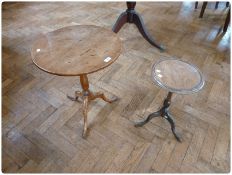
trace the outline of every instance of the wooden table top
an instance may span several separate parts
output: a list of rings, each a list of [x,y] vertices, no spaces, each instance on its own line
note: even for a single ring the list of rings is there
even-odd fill
[[[152,74],[154,82],[160,86],[160,87],[164,88],[170,92],[173,92],[181,94],[188,94],[192,93],[197,92],[203,88],[204,84],[204,80],[201,73],[198,68],[193,65],[181,60],[170,58],[166,59],[161,60],[153,65]]]
[[[74,76],[78,75],[91,73],[97,71],[106,67],[113,63],[119,56],[121,52],[121,40],[115,33],[108,29],[92,25],[78,25],[74,26],[70,26],[59,29],[48,33],[44,35],[40,35],[35,41],[32,46],[31,51],[32,59],[35,64],[41,69],[49,73],[66,76]]]

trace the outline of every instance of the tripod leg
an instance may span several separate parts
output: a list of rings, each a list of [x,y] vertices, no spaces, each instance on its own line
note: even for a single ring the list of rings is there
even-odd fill
[[[127,12],[123,12],[118,18],[112,29],[113,32],[118,33],[118,32],[121,28],[127,21]]]
[[[133,17],[133,21],[135,25],[136,25],[139,31],[146,40],[152,45],[156,47],[162,51],[166,50],[164,49],[166,48],[162,45],[157,44],[155,40],[151,38],[151,37],[145,27],[144,23],[142,19],[138,13],[134,13]]]
[[[170,123],[171,127],[171,129],[173,134],[177,140],[177,141],[181,142],[181,141],[178,135],[176,134],[175,129],[175,124],[171,116],[169,115],[171,114],[165,113],[167,114],[163,117]]]
[[[100,98],[106,102],[111,103],[116,101],[119,99],[116,97],[112,98],[114,99],[109,99],[103,94],[105,93],[103,93],[98,92],[98,93],[93,94],[92,93],[91,100],[97,99],[95,98]]]
[[[207,2],[203,2],[202,8],[200,14],[199,18],[202,18],[207,5]]]
[[[88,96],[84,96],[83,109],[84,123],[84,125],[82,137],[85,138],[86,138],[87,134],[87,119],[88,105]]]
[[[230,21],[230,8],[229,6],[229,10],[227,14],[227,15],[223,29],[223,32],[226,32]]]
[[[67,95],[68,98],[73,101],[78,101],[78,98],[82,97],[82,93],[80,91],[76,91],[75,94],[75,96],[73,97],[69,95]]]
[[[197,9],[198,5],[198,1],[196,1],[195,4],[195,9]]]
[[[153,113],[152,113],[148,115],[148,117],[144,120],[136,123],[135,126],[136,127],[140,127],[149,122],[152,118],[160,116],[161,112],[160,114],[160,111],[158,111]]]
[[[215,9],[219,8],[218,7],[219,1],[216,1],[215,5]]]

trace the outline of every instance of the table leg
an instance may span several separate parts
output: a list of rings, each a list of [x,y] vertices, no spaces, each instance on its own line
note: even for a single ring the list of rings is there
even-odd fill
[[[76,90],[74,97],[73,97],[69,95],[67,95],[68,98],[73,101],[78,101],[79,98],[83,96],[82,93],[83,92],[77,91]]]
[[[215,5],[215,9],[219,8],[218,7],[219,1],[216,1]]]
[[[171,103],[172,92],[169,92],[165,100],[164,100],[162,108],[156,112],[152,113],[153,114],[148,115],[148,117],[142,121],[136,123],[135,126],[136,127],[140,127],[149,122],[152,118],[160,116],[164,118],[170,123],[172,132],[175,137],[177,140],[177,141],[181,142],[181,141],[180,137],[176,134],[175,129],[175,125],[174,121],[168,111],[169,107]]]
[[[166,113],[166,115],[162,116],[170,123],[172,132],[175,137],[177,140],[177,141],[181,142],[180,137],[176,134],[175,129],[175,124],[173,119],[169,113]]]
[[[85,138],[86,138],[87,134],[87,119],[88,107],[88,103],[89,99],[88,101],[88,96],[84,96],[83,105],[83,109],[84,123],[84,127],[82,137]]]
[[[165,49],[166,48],[162,45],[160,45],[157,43],[156,42],[150,35],[146,29],[143,21],[141,17],[138,13],[135,12],[134,16],[133,14],[133,21],[134,23],[137,27],[139,31],[146,40],[152,45],[156,47],[161,51],[164,51]]]
[[[100,98],[107,102],[111,103],[117,100],[118,98],[109,99],[104,95],[105,94],[100,92],[94,93],[92,93],[89,89],[89,85],[88,78],[86,74],[82,74],[84,75],[80,75],[80,81],[82,89],[82,92],[78,91],[75,92],[75,96],[73,97],[72,97],[68,95],[67,96],[70,100],[77,101],[78,101],[79,98],[82,98],[83,100],[83,109],[84,125],[82,137],[86,139],[88,127],[87,120],[88,106],[91,100],[95,100],[96,98]]]
[[[127,12],[123,12],[122,15],[121,13],[117,20],[115,24],[114,25],[112,30],[114,31],[112,32],[118,33],[118,32],[125,23],[127,23]]]
[[[104,94],[105,93],[98,92],[94,94],[92,92],[91,94],[91,98],[90,96],[91,100],[97,99],[95,98],[100,98],[106,102],[111,103],[119,99],[116,97],[112,99],[108,99]]]
[[[149,122],[152,118],[161,116],[161,110],[159,110],[159,111],[151,113],[152,114],[149,114],[147,118],[142,121],[136,123],[135,126],[136,127],[140,127],[144,125]]]
[[[196,1],[195,4],[195,9],[197,9],[198,5],[198,1]]]
[[[207,2],[203,2],[202,8],[200,13],[199,18],[202,18],[207,5]]]
[[[223,32],[226,32],[230,21],[230,8],[229,6],[229,10],[227,14],[227,15],[223,29]]]
[[[162,45],[159,45],[149,34],[145,27],[144,23],[141,17],[135,10],[136,2],[127,2],[127,10],[120,15],[117,20],[112,29],[115,33],[117,33],[125,23],[134,23],[137,27],[144,38],[152,45],[156,47],[161,51],[164,51],[165,49],[166,48]]]

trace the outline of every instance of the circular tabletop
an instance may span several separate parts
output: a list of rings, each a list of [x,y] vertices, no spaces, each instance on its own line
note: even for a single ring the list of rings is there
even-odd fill
[[[40,35],[34,42],[31,49],[31,53],[33,62],[41,69],[49,73],[66,76],[72,76],[86,74],[90,73],[95,72],[108,66],[114,62],[119,56],[121,51],[121,41],[119,37],[111,30],[96,26],[92,25],[76,25],[62,28],[48,33],[44,35]]]
[[[202,89],[204,85],[204,81],[201,73],[198,68],[193,65],[181,60],[170,58],[171,59],[167,59],[161,60],[154,64],[152,70],[152,77],[155,83],[159,85],[160,87],[164,88],[170,92],[173,92],[181,94],[188,94],[192,93],[197,92]]]

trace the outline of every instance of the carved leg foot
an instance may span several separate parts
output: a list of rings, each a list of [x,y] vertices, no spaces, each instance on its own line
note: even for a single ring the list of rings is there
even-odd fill
[[[92,95],[91,101],[92,100],[93,100],[97,98],[100,98],[106,102],[111,103],[116,101],[119,99],[116,97],[111,98],[113,99],[109,99],[103,94],[105,93],[101,93],[99,92],[97,93]]]
[[[134,21],[133,21],[136,26],[138,27],[139,31],[146,40],[152,45],[158,48],[159,49],[161,50],[159,51],[164,51],[165,49],[166,48],[162,45],[157,44],[155,40],[151,38],[151,37],[145,27],[144,23],[142,19],[138,13],[135,13],[133,17]]]
[[[76,91],[74,97],[69,95],[67,95],[68,98],[73,101],[78,101],[78,98],[81,97],[82,97],[82,93],[80,91]]]
[[[113,32],[118,33],[118,32],[121,28],[127,21],[127,12],[123,12],[118,18],[112,29]]]
[[[82,137],[85,138],[86,138],[87,134],[87,119],[88,105],[89,99],[88,101],[88,96],[84,96],[83,99],[84,97],[83,106],[83,111],[84,121],[84,125]]]
[[[181,141],[180,137],[176,134],[175,129],[175,125],[173,120],[170,114],[166,113],[163,117],[170,123],[172,132],[178,142],[182,142]]]
[[[152,118],[157,117],[161,115],[160,111],[156,111],[158,112],[151,113],[145,120],[138,122],[136,122],[135,127],[140,127],[149,122]]]

